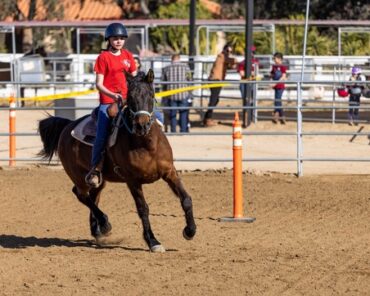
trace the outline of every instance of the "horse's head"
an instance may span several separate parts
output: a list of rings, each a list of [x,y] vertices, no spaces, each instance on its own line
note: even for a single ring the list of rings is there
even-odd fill
[[[140,72],[134,77],[126,73],[126,77],[128,85],[127,104],[129,112],[129,118],[131,119],[133,127],[131,131],[137,135],[143,136],[148,134],[154,119],[153,115],[154,101],[154,87],[153,89],[154,72],[150,69],[147,74]]]

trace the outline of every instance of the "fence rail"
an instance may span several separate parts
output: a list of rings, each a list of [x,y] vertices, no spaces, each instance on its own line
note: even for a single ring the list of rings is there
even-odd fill
[[[292,136],[296,137],[296,157],[277,157],[255,158],[251,157],[243,158],[243,162],[263,162],[297,162],[297,176],[303,176],[303,162],[369,162],[370,158],[361,158],[355,157],[351,158],[327,157],[303,157],[303,143],[302,138],[305,136],[370,136],[370,133],[354,132],[332,132],[328,131],[320,132],[306,132],[302,130],[303,116],[304,111],[311,110],[339,110],[348,109],[348,105],[338,106],[339,105],[302,106],[302,85],[314,85],[319,82],[313,81],[305,81],[301,82],[293,81],[285,81],[284,83],[296,86],[297,91],[296,106],[288,105],[283,107],[283,109],[296,111],[297,128],[295,132],[286,132],[282,131],[274,132],[265,131],[259,132],[245,130],[242,135],[249,136]],[[212,109],[214,110],[241,111],[272,110],[275,106],[260,106],[256,105],[249,106],[206,107],[206,106],[178,107],[175,109],[187,109],[195,111]],[[0,111],[39,110],[90,110],[93,108],[87,107],[48,107],[18,107],[14,108],[6,107],[1,107]],[[231,162],[232,158],[198,158],[190,157],[188,158],[176,158],[175,161],[184,162]],[[168,136],[225,136],[232,135],[232,131],[228,132],[194,132],[187,134],[171,133],[167,133]],[[46,161],[39,158],[25,158],[20,157],[16,158],[0,158],[0,161],[8,161],[41,162]],[[34,132],[30,133],[26,132],[6,133],[2,132],[0,137],[7,137],[14,136],[18,137],[39,136]],[[319,81],[320,84],[332,85],[335,90],[335,85],[339,85],[343,83],[348,83],[348,81]],[[264,85],[271,84],[271,81],[250,81],[242,83]],[[199,84],[212,83],[209,81],[195,81],[191,82],[180,82],[178,83]],[[231,85],[239,84],[239,81],[224,81],[221,83],[227,83]],[[162,107],[157,109],[165,110],[174,109],[170,107]],[[367,110],[370,106],[355,107],[356,108]],[[70,85],[74,83],[59,82],[60,85]],[[359,84],[367,85],[370,82],[366,81]],[[22,85],[35,85],[30,83],[22,83]],[[343,104],[343,102],[332,102],[336,104]],[[15,85],[20,83],[9,83]]]

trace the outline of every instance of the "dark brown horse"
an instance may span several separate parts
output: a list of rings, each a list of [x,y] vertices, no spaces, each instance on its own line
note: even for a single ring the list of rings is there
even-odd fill
[[[108,235],[112,228],[107,215],[98,207],[100,194],[104,187],[106,181],[126,183],[135,201],[138,214],[141,219],[143,227],[143,236],[151,251],[156,252],[166,251],[153,234],[149,220],[149,209],[143,194],[142,184],[152,183],[161,178],[166,181],[174,193],[179,197],[185,214],[186,226],[183,231],[183,236],[187,239],[192,239],[197,231],[193,216],[192,202],[191,198],[184,188],[173,164],[172,150],[166,137],[153,117],[154,97],[153,83],[154,75],[150,69],[147,74],[141,72],[135,77],[127,76],[128,86],[127,106],[123,112],[124,123],[119,129],[116,144],[106,151],[104,166],[102,171],[104,182],[97,188],[91,188],[85,182],[85,176],[89,170],[92,148],[80,142],[71,136],[71,132],[82,119],[71,121],[67,119],[52,116],[39,122],[39,131],[43,144],[43,150],[39,153],[50,161],[54,153],[58,155],[66,172],[74,184],[72,191],[80,201],[90,209],[90,227],[92,236],[98,239]]]

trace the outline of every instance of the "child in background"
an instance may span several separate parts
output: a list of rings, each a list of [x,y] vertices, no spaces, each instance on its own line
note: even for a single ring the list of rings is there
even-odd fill
[[[349,98],[349,107],[350,105],[348,116],[349,120],[348,124],[352,126],[353,124],[358,125],[359,114],[360,100],[362,92],[363,88],[364,90],[364,85],[360,85],[356,83],[347,86],[349,93],[350,97]],[[349,80],[350,81],[366,81],[366,80],[365,76],[361,74],[363,70],[359,67],[353,67],[351,73],[352,71],[352,74]]]
[[[255,80],[256,78],[256,69],[259,65],[259,60],[256,58],[254,56],[256,49],[257,48],[253,45],[251,48],[252,53],[251,68],[251,77],[246,77],[245,64],[245,60],[244,60],[238,64],[237,69],[238,72],[241,78],[241,80]],[[247,89],[247,84],[246,84],[241,83],[240,86],[241,97],[244,98],[246,97]],[[253,94],[252,92],[252,96],[253,98]],[[253,87],[252,90],[253,92]]]
[[[285,83],[278,83],[273,86],[274,90],[274,104],[275,108],[273,114],[273,123],[277,124],[280,119],[281,125],[286,123],[282,106],[282,97],[285,87]],[[281,81],[286,80],[286,75],[287,67],[283,63],[283,56],[281,52],[276,52],[273,57],[275,63],[272,67],[271,74],[271,79],[275,81]]]

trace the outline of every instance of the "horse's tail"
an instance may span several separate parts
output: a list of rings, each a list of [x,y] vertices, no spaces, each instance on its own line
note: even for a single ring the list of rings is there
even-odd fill
[[[54,154],[57,154],[58,144],[60,136],[64,128],[72,121],[68,119],[58,117],[50,116],[47,118],[39,121],[38,131],[40,135],[43,145],[43,149],[37,154],[46,160],[47,158],[50,162]]]

